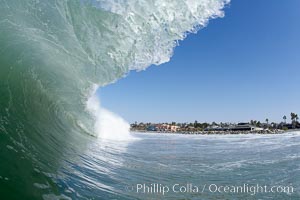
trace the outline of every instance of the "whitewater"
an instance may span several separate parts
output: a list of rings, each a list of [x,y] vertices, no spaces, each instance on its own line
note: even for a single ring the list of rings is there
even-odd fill
[[[174,47],[190,33],[194,33],[207,25],[209,20],[224,16],[223,8],[229,4],[229,0],[179,0],[175,1],[163,0],[57,0],[0,0],[0,158],[0,191],[5,199],[68,199],[68,193],[62,185],[58,172],[71,157],[80,157],[89,147],[92,141],[104,139],[109,139],[124,147],[118,152],[124,152],[126,147],[125,143],[130,143],[129,125],[124,119],[100,106],[100,101],[95,95],[96,87],[102,87],[115,82],[128,74],[130,70],[143,70],[152,65],[159,65],[169,61],[173,53]],[[70,167],[70,171],[80,173],[78,169]],[[110,141],[102,141],[104,146],[109,145]],[[105,154],[109,154],[116,149],[112,148]],[[63,173],[65,178],[72,174]],[[97,164],[96,168],[101,168],[101,163]],[[94,181],[89,184],[102,184]],[[109,184],[102,183],[104,185],[109,188]],[[111,171],[108,166],[105,170]]]

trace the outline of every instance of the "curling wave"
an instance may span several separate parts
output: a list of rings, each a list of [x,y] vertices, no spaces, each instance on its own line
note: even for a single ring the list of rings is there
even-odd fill
[[[169,61],[175,46],[190,33],[194,33],[206,25],[209,19],[223,16],[222,10],[229,0],[179,0],[175,1],[165,0],[58,0],[0,0],[0,136],[1,158],[7,162],[0,165],[0,176],[5,176],[9,179],[19,179],[4,184],[0,183],[4,194],[18,198],[21,192],[23,197],[33,198],[40,195],[32,192],[34,187],[32,183],[36,179],[44,179],[50,182],[47,177],[37,171],[55,171],[59,166],[59,161],[66,149],[78,148],[76,143],[88,134],[96,136],[98,131],[106,131],[105,118],[95,126],[97,119],[101,118],[101,113],[126,128],[126,123],[108,111],[92,113],[86,108],[91,88],[96,84],[101,87],[113,82],[124,76],[131,70],[142,70],[153,64],[157,65]]]

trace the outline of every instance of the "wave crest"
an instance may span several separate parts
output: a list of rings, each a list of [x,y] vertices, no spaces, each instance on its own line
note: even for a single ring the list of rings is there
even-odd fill
[[[175,0],[84,0],[0,0],[0,122],[1,146],[0,157],[5,161],[5,165],[0,165],[0,172],[7,175],[9,179],[18,180],[1,186],[5,196],[17,195],[15,199],[25,198],[32,199],[34,195],[39,200],[39,192],[35,193],[34,179],[28,179],[40,171],[56,171],[68,150],[84,148],[82,138],[86,138],[84,133],[96,136],[98,131],[104,134],[111,132],[121,132],[120,129],[107,130],[107,127],[118,126],[125,130],[124,135],[128,133],[128,124],[107,110],[96,107],[93,114],[86,109],[91,87],[96,84],[102,87],[119,79],[131,70],[142,70],[154,63],[158,65],[168,61],[172,55],[174,47],[191,32],[195,32],[206,25],[209,19],[223,16],[223,8],[230,0]],[[44,183],[51,182],[48,177],[38,173],[36,179]],[[20,189],[17,194],[12,188]]]

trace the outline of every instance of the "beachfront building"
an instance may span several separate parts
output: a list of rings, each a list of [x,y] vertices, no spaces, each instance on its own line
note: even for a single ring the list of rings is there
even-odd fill
[[[179,131],[180,127],[176,125],[172,125],[169,127],[171,132],[175,132]]]
[[[248,123],[239,123],[239,124],[235,126],[230,128],[231,131],[260,131],[264,130],[263,128],[254,126],[255,125],[251,125]]]
[[[167,124],[157,124],[156,126],[156,130],[162,132],[163,132],[168,130],[168,126],[170,125]]]
[[[239,123],[239,124],[232,126],[225,127],[217,126],[211,126],[205,129],[204,131],[251,131],[255,132],[256,131],[261,131],[265,129],[258,127],[257,127],[253,125],[251,125],[248,123]]]
[[[176,125],[164,124],[157,124],[155,127],[157,131],[164,132],[177,132],[180,128],[180,127]]]
[[[157,130],[156,126],[152,125],[148,126],[146,130],[149,131],[157,131]]]

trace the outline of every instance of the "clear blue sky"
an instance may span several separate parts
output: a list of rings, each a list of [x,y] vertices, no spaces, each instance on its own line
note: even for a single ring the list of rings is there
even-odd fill
[[[149,122],[187,122],[197,120],[201,122],[239,122],[254,119],[264,121],[267,117],[271,121],[281,121],[284,114],[290,118],[290,112],[300,113],[300,33],[300,0],[232,0],[231,5],[225,9],[225,18],[212,20],[207,27],[194,34],[189,35],[187,39],[181,42],[170,62],[159,66],[152,66],[145,71],[139,72],[132,72],[125,78],[114,84],[101,89],[99,93],[103,106],[120,115],[130,122],[138,121]]]

